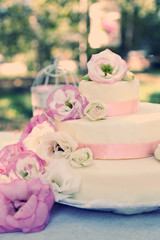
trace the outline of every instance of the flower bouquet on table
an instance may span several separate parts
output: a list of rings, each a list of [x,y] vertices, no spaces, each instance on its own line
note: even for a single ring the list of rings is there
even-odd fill
[[[40,115],[34,116],[25,128],[17,144],[9,145],[0,150],[0,206],[2,210],[0,218],[0,232],[13,232],[17,231],[30,232],[35,232],[44,229],[49,220],[49,213],[55,200],[58,201],[69,197],[74,193],[78,191],[81,183],[81,178],[75,175],[71,172],[70,165],[77,167],[88,166],[93,160],[92,152],[86,148],[78,149],[78,144],[67,134],[60,131],[56,131],[54,124],[45,114]],[[87,102],[85,98],[81,97],[77,88],[72,86],[65,86],[67,87],[62,87],[51,94],[48,100],[48,109],[49,115],[54,115],[62,120],[67,119],[76,119],[82,117]],[[61,97],[57,100],[57,96]],[[56,110],[56,114],[54,110],[54,106]]]

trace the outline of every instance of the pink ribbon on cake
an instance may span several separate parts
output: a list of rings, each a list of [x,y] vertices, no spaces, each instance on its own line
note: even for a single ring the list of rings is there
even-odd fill
[[[90,148],[93,154],[93,157],[96,159],[128,159],[141,158],[153,156],[153,154],[155,150],[160,142],[160,140],[156,140],[158,141],[144,143],[140,143],[124,144],[91,144],[85,143],[87,144],[81,143],[78,144],[78,148],[84,148],[82,147]]]
[[[137,112],[139,109],[139,99],[135,99],[128,101],[118,102],[106,103],[107,108],[107,112],[106,116],[117,116],[131,114]]]

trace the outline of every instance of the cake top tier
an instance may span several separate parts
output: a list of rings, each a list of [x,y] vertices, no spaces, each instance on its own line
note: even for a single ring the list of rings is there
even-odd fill
[[[77,119],[81,118],[85,115],[91,120],[98,120],[102,119],[106,117],[117,116],[123,115],[132,114],[139,110],[139,81],[135,79],[133,74],[127,70],[127,65],[125,61],[118,55],[107,49],[106,50],[92,56],[87,65],[88,69],[88,74],[81,79],[85,80],[82,80],[79,85],[79,89],[71,85],[67,85],[60,88],[51,93],[47,101],[47,114],[55,120],[62,121]]]

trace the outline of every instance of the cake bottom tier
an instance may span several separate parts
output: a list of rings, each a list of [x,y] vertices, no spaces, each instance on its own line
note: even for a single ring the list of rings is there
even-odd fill
[[[94,160],[94,162],[91,166],[80,168],[72,168],[73,173],[81,176],[82,182],[80,189],[78,193],[74,194],[73,198],[77,200],[86,200],[90,201],[100,199],[105,199],[108,201],[122,203],[127,203],[131,204],[156,202],[160,201],[160,163],[153,157],[148,158],[131,160],[120,160],[122,161],[114,160]]]

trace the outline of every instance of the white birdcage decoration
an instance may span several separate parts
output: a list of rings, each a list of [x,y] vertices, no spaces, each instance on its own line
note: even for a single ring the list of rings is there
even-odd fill
[[[79,80],[76,74],[75,73],[70,71],[63,68],[59,65],[58,60],[56,60],[53,64],[46,67],[39,72],[36,77],[32,85],[31,90],[31,100],[33,112],[33,116],[44,113],[46,113],[46,105],[47,99],[50,93],[61,86],[68,84],[73,84],[71,85],[77,86],[79,82]]]

